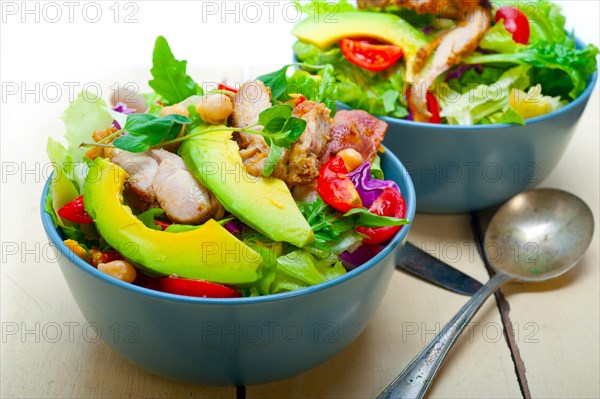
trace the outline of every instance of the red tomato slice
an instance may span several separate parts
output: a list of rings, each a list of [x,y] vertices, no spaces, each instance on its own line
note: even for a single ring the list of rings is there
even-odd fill
[[[495,18],[495,22],[499,22],[502,18],[504,21],[504,26],[506,30],[512,34],[512,38],[516,43],[525,44],[529,43],[530,33],[530,26],[528,18],[522,11],[515,7],[505,6],[500,8],[496,11]]]
[[[179,295],[198,297],[217,298],[232,298],[242,296],[239,292],[231,288],[222,285],[199,280],[171,277],[170,277],[160,279],[158,284],[161,291]]]
[[[81,224],[89,224],[94,223],[92,219],[85,210],[84,204],[84,200],[83,195],[78,197],[66,204],[56,212],[60,217],[71,222]]]
[[[438,101],[434,95],[429,90],[426,94],[428,112],[429,111],[432,115],[429,120],[429,123],[440,124],[442,121],[441,114],[440,116],[441,109]],[[407,101],[411,112],[414,116],[415,111],[410,100],[411,93],[411,89],[409,89],[406,94],[407,96]]]
[[[382,44],[370,39],[342,39],[340,42],[340,47],[343,54],[349,61],[358,66],[371,71],[378,72],[389,68],[395,64],[403,55],[402,49],[394,45]]]
[[[324,201],[338,211],[345,213],[354,208],[362,208],[362,201],[352,181],[348,176],[348,172],[344,162],[340,155],[332,158],[321,167],[320,175],[317,182],[318,193]]]
[[[383,192],[373,203],[369,209],[371,213],[382,216],[389,216],[401,219],[405,217],[406,213],[406,205],[404,199],[400,193],[391,188],[386,188]],[[359,227],[355,230],[360,233],[369,237],[363,240],[363,244],[374,245],[379,244],[389,239],[400,230],[402,226],[388,226],[384,227],[372,228]]]

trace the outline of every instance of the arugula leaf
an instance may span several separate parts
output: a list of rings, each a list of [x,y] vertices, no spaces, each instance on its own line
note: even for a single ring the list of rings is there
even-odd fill
[[[190,225],[172,224],[165,229],[165,232],[176,233],[178,233],[190,231],[198,229],[198,228],[202,226],[194,225]]]
[[[266,86],[270,88],[272,93],[273,99],[277,99],[282,96],[285,92],[287,88],[288,83],[286,74],[289,68],[289,64],[280,69],[271,73],[259,76],[257,79],[263,82]]]
[[[372,213],[368,210],[364,208],[354,208],[342,216],[346,218],[358,215],[358,218],[356,218],[356,224],[360,226],[372,228],[376,227],[397,226],[405,225],[410,222],[406,219],[400,219],[393,217],[383,216],[377,215]]]
[[[155,224],[155,218],[158,216],[163,216],[165,213],[163,209],[159,208],[150,208],[136,217],[143,222],[145,226],[151,229],[156,230],[162,230],[161,227]]]
[[[180,61],[175,58],[166,39],[160,35],[156,40],[153,55],[153,65],[151,72],[153,79],[148,82],[150,86],[158,94],[169,104],[174,104],[180,102],[193,95],[199,94],[203,94],[203,90],[190,76],[186,74],[187,65],[187,61]]]
[[[193,121],[184,116],[173,114],[161,117],[151,114],[130,114],[127,118],[127,122],[123,128],[128,134],[118,137],[112,144],[116,147],[131,152],[137,153],[146,151],[151,147],[160,144],[161,142],[171,140],[177,137],[184,125]]]
[[[283,155],[284,149],[275,144],[271,143],[269,153],[264,165],[262,172],[263,176],[267,177],[272,174],[279,160]]]

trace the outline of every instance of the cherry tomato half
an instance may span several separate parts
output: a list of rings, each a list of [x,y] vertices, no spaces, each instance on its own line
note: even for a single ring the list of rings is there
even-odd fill
[[[369,39],[342,39],[340,42],[340,47],[343,54],[350,62],[360,67],[371,71],[378,72],[389,68],[395,64],[403,55],[402,49],[394,45],[382,44],[376,41]]]
[[[440,114],[441,110],[439,103],[435,96],[429,90],[426,94],[427,104],[428,111],[432,114],[429,120],[429,123],[438,124],[442,123],[442,119]],[[407,101],[411,112],[414,116],[415,111],[410,100],[411,92],[411,88],[407,92]]]
[[[362,201],[352,181],[348,176],[348,172],[342,157],[338,156],[332,158],[322,166],[317,183],[318,193],[324,201],[338,211],[345,213],[354,208],[362,208]]]
[[[406,205],[404,199],[400,193],[391,188],[385,188],[383,192],[373,203],[369,209],[371,213],[382,216],[389,216],[401,219],[405,217],[406,213]],[[388,226],[384,227],[372,228],[359,227],[355,230],[360,233],[369,237],[363,240],[363,244],[374,245],[379,244],[389,239],[400,230],[402,226]]]
[[[525,44],[529,43],[530,33],[530,26],[529,21],[525,14],[522,11],[515,7],[507,6],[503,6],[496,11],[495,18],[495,22],[499,22],[502,18],[504,21],[504,26],[506,30],[512,34],[512,38],[516,43]]]
[[[80,224],[89,224],[93,223],[93,220],[88,214],[85,210],[84,204],[84,200],[83,195],[78,197],[66,204],[61,208],[57,212],[58,215],[65,220]]]
[[[217,298],[232,298],[242,296],[239,292],[231,288],[218,284],[205,281],[173,277],[167,277],[159,280],[158,284],[161,291],[179,295],[198,297]]]

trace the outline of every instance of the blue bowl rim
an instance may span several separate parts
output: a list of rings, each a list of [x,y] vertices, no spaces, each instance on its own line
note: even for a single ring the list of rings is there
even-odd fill
[[[248,305],[278,301],[312,294],[340,284],[372,268],[394,250],[406,237],[414,219],[416,208],[416,195],[413,183],[406,169],[399,159],[389,149],[385,148],[384,156],[389,157],[394,166],[398,169],[406,181],[408,188],[408,193],[403,193],[407,203],[406,217],[412,222],[401,229],[381,252],[364,264],[348,272],[344,275],[316,285],[284,293],[253,297],[231,298],[198,298],[171,294],[127,283],[109,276],[95,268],[80,258],[74,255],[72,251],[67,248],[62,239],[49,214],[45,213],[45,203],[53,174],[49,177],[42,192],[40,207],[43,226],[46,233],[52,242],[64,257],[86,273],[104,282],[114,286],[156,299],[170,300],[181,303],[215,305]]]
[[[428,128],[439,131],[451,130],[452,131],[483,131],[520,127],[524,128],[532,124],[542,122],[568,112],[583,102],[588,100],[596,85],[598,78],[598,69],[588,77],[588,84],[585,90],[575,99],[563,107],[548,114],[524,120],[527,124],[524,126],[505,123],[499,124],[477,125],[459,125],[437,124],[432,124],[424,122],[418,122],[387,116],[380,116],[376,115],[376,117],[390,124],[394,124],[409,127],[421,127]],[[583,48],[586,44],[579,38],[575,37],[576,48]],[[337,101],[350,109],[355,109],[347,105],[347,104]]]

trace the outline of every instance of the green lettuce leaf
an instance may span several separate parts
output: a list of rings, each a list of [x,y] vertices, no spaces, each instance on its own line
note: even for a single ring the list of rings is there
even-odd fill
[[[512,88],[524,89],[530,85],[528,72],[531,67],[527,65],[521,65],[510,69],[503,74],[497,82],[490,86],[482,84],[475,87],[462,94],[453,91],[447,86],[441,91],[445,94],[438,97],[442,105],[442,110],[441,115],[447,119],[448,123],[462,125],[471,125],[476,124],[493,114],[506,111],[509,105],[510,92]]]
[[[500,53],[513,53],[517,51],[521,48],[526,47],[522,44],[519,44],[514,41],[511,33],[507,31],[502,23],[498,23],[489,29],[480,42],[480,47],[483,49]]]
[[[542,69],[552,69],[567,74],[571,81],[571,89],[567,95],[572,99],[576,98],[586,89],[588,76],[595,72],[597,67],[596,57],[599,53],[598,48],[590,44],[584,48],[579,50],[569,46],[555,43],[540,42],[538,45],[526,47],[519,52],[513,53],[478,55],[474,55],[464,59],[464,62],[469,64],[508,63],[529,65]],[[544,87],[544,82],[539,82],[544,88],[544,92],[554,95],[556,95]]]
[[[349,62],[343,55],[338,45],[322,51],[317,47],[309,43],[298,41],[294,45],[294,51],[297,58],[301,61],[309,64],[318,65],[331,64],[334,69],[333,75],[337,84],[337,99],[353,108],[362,109],[374,115],[382,115],[404,118],[409,114],[406,108],[401,102],[399,93],[404,93],[404,80],[402,76],[402,68],[400,64],[385,71],[377,73],[365,70]]]

